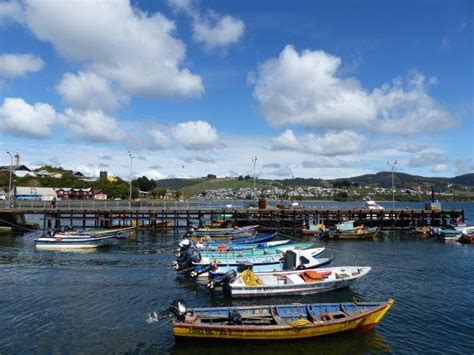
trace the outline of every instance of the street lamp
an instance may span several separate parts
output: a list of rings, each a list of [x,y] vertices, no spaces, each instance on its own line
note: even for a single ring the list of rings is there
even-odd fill
[[[12,174],[13,158],[11,154],[7,149],[6,152],[10,157],[10,161],[9,178],[9,182],[8,199],[8,207],[11,207],[11,199],[12,181]]]
[[[395,193],[394,184],[394,170],[396,163],[397,165],[397,160],[396,160],[392,163],[391,164],[388,160],[387,163],[387,165],[391,166],[392,178],[392,209],[394,209],[394,197]]]
[[[254,177],[253,192],[254,197],[253,195],[254,202],[256,199],[256,167],[257,157],[255,154],[255,156],[251,158],[251,160],[253,163],[253,173]]]
[[[129,208],[131,208],[132,196],[132,189],[133,171],[133,157],[130,151],[128,151],[128,152],[130,159],[130,178],[129,195]]]

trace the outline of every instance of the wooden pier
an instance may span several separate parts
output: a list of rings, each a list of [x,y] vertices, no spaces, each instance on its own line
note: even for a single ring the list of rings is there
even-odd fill
[[[464,220],[464,210],[455,209],[436,212],[419,209],[370,210],[366,209],[273,209],[215,209],[211,210],[177,209],[125,209],[121,210],[111,209],[0,209],[0,226],[6,220],[14,221],[23,220],[25,215],[43,215],[43,229],[65,226],[107,228],[113,226],[128,226],[135,225],[140,228],[155,230],[162,228],[163,223],[168,223],[169,227],[177,229],[182,228],[188,228],[196,224],[200,226],[223,220],[238,226],[257,224],[263,229],[298,232],[305,225],[312,223],[323,223],[328,226],[334,225],[344,220],[355,220],[367,226],[378,226],[385,230],[401,230],[421,226],[442,226],[454,222],[459,218]]]

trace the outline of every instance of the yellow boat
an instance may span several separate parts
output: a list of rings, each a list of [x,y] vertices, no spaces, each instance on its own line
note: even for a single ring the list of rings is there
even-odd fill
[[[200,308],[187,310],[183,303],[178,303],[170,308],[168,312],[174,316],[173,329],[175,337],[192,338],[203,338],[249,340],[284,340],[316,337],[347,332],[364,331],[374,328],[382,319],[395,302],[390,298],[387,302],[375,303],[342,303],[308,304],[274,305],[212,308]]]
[[[374,239],[378,234],[381,228],[377,227],[368,228],[360,226],[362,227],[357,227],[352,230],[341,230],[343,231],[338,230],[334,232],[329,232],[328,236],[331,239],[355,240],[370,239]]]
[[[428,226],[424,226],[422,227],[418,227],[414,229],[414,234],[425,236],[428,236],[430,231],[430,228]]]

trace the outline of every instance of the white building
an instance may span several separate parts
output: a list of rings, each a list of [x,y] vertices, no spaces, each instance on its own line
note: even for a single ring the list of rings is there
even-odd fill
[[[16,200],[35,200],[50,201],[56,197],[56,192],[54,188],[44,187],[27,187],[17,186],[16,189]]]

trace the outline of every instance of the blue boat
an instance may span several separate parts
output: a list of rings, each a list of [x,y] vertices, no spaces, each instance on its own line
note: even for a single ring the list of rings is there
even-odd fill
[[[204,248],[209,247],[213,248],[223,244],[230,247],[231,245],[240,244],[238,245],[249,244],[257,244],[267,242],[275,238],[278,233],[268,233],[266,234],[261,234],[254,237],[238,238],[233,239],[229,240],[216,241],[210,240],[204,237],[199,239],[198,242],[203,245]]]

